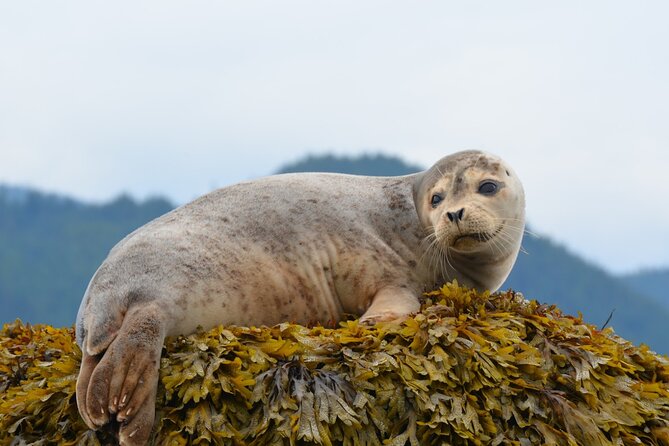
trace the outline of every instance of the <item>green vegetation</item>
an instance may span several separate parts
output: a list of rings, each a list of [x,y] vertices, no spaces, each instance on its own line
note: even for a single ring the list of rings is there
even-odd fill
[[[527,301],[515,293],[481,294],[449,284],[427,296],[420,313],[402,323],[381,323],[370,329],[353,321],[342,322],[339,328],[307,327],[285,323],[271,328],[225,327],[167,340],[162,360],[154,444],[279,445],[497,445],[501,444],[594,446],[669,445],[669,361],[614,335],[611,329],[600,331],[549,306]],[[72,330],[9,324],[0,334],[0,443],[100,444],[112,438],[111,430],[92,434],[77,415],[74,394],[80,353],[73,340]]]

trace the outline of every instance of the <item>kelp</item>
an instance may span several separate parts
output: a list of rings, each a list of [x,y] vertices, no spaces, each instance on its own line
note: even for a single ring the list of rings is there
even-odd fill
[[[308,327],[286,323],[271,327],[223,327],[167,339],[163,351],[153,443],[175,445],[460,445],[669,445],[669,360],[644,346],[636,346],[616,335],[610,327],[603,330],[511,291],[489,295],[449,284],[427,295],[419,314],[401,323],[381,323],[371,328],[349,319],[336,328]],[[113,441],[113,427],[96,433],[88,430],[77,414],[74,392],[81,353],[75,343],[73,330],[16,323],[5,325],[0,336],[0,444],[107,444]]]

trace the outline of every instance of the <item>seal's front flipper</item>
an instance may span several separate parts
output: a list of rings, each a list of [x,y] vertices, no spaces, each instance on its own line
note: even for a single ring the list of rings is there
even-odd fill
[[[360,319],[361,323],[372,325],[378,322],[397,320],[403,320],[411,314],[419,311],[420,307],[417,296],[409,288],[393,286],[383,288],[377,292],[370,306]]]

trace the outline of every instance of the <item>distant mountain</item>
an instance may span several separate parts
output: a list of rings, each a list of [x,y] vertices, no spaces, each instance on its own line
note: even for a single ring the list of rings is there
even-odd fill
[[[110,248],[134,229],[172,209],[173,205],[163,198],[138,202],[125,195],[103,205],[88,204],[60,196],[45,194],[23,188],[0,186],[0,323],[19,318],[31,323],[47,323],[58,326],[71,325],[88,282]],[[526,236],[523,245],[528,254],[521,253],[512,274],[503,287],[520,291],[527,297],[555,304],[569,315],[582,312],[586,321],[601,326],[613,311],[610,323],[620,335],[635,342],[645,342],[658,352],[669,354],[669,336],[666,330],[669,313],[666,303],[669,272],[649,272],[623,278],[614,277],[602,269],[586,262],[548,239]],[[404,165],[399,159],[376,155],[355,158],[330,156],[310,157],[283,167],[279,172],[302,171],[337,171],[356,174],[395,175],[419,171],[420,167]]]
[[[318,156],[310,155],[303,159],[292,163],[287,164],[278,170],[277,173],[301,172],[333,172],[353,174],[358,175],[381,176],[399,176],[414,173],[423,170],[420,166],[411,165],[407,164],[399,158],[395,157],[378,154],[373,155],[367,154],[360,156],[354,157],[327,155]]]
[[[630,287],[636,289],[642,292],[668,308],[669,308],[669,269],[655,269],[653,270],[646,270],[636,273],[623,276],[620,278]]]
[[[107,204],[101,205],[87,204],[61,196],[45,194],[28,189],[3,186],[0,191],[0,324],[18,318],[25,321],[47,323],[58,326],[69,325],[73,323],[80,300],[91,277],[110,249],[123,237],[136,228],[173,208],[172,204],[163,199],[153,199],[140,203],[126,196],[122,196]]]
[[[7,202],[15,203],[19,203],[25,201],[32,191],[28,188],[5,185],[0,185],[0,200]]]
[[[669,335],[666,329],[666,323],[669,319],[669,309],[643,293],[643,289],[631,286],[597,266],[589,263],[569,252],[563,247],[546,238],[538,238],[526,235],[523,241],[523,247],[527,254],[521,252],[510,276],[504,284],[503,289],[510,288],[522,292],[525,297],[557,305],[564,313],[576,315],[581,311],[585,321],[601,327],[611,315],[608,326],[612,326],[618,334],[632,341],[646,343],[659,352],[669,354]]]

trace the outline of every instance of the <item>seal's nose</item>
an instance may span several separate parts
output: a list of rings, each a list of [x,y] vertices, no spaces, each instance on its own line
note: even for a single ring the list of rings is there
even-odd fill
[[[462,221],[462,220],[464,213],[464,208],[461,208],[461,209],[455,212],[447,212],[448,219],[452,222],[456,222]]]

